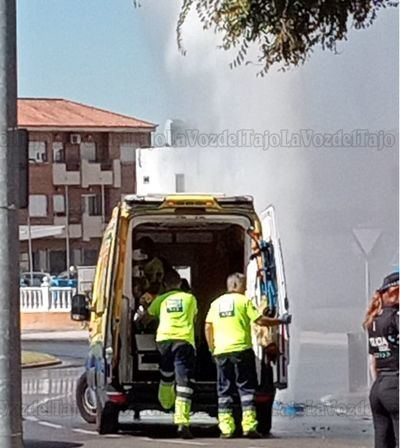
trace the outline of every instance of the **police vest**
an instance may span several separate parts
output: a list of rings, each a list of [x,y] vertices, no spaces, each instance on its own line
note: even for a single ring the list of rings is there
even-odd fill
[[[368,331],[369,345],[369,353],[373,355],[376,361],[376,367],[378,371],[398,371],[399,361],[399,325],[398,327],[399,312],[398,308],[388,307],[382,309],[382,313],[374,319]]]

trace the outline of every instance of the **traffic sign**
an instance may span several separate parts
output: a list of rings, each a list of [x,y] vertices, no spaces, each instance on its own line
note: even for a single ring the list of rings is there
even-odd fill
[[[367,255],[371,252],[382,232],[381,229],[373,228],[353,228],[353,233],[359,245],[363,252]]]

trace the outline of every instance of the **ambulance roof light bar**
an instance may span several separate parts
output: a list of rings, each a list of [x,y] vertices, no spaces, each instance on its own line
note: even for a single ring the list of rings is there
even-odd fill
[[[253,197],[249,195],[237,196],[227,196],[222,193],[190,193],[188,192],[186,193],[155,194],[140,195],[133,194],[125,196],[124,201],[128,203],[160,203],[164,202],[167,198],[172,197],[180,199],[189,198],[199,198],[211,197],[217,201],[222,204],[247,203],[253,203]]]

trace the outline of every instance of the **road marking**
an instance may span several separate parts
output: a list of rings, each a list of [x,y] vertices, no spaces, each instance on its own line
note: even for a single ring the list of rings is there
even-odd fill
[[[68,397],[68,395],[62,394],[63,395],[58,395],[54,397],[48,398],[35,402],[34,402],[26,407],[26,413],[28,413],[32,412],[32,408],[34,411],[36,410],[41,406],[49,402],[57,400]]]
[[[209,444],[200,442],[194,442],[178,440],[167,440],[155,439],[148,437],[142,437],[139,439],[149,442],[153,442],[169,444],[180,444],[184,445],[201,446],[209,446]]]
[[[72,428],[71,430],[78,433],[92,435],[97,435],[99,434],[95,431],[88,430],[76,428]]]
[[[24,417],[24,418],[26,421],[37,422],[39,421],[39,419],[35,417],[31,416],[26,416],[28,417]]]
[[[38,421],[38,424],[44,426],[56,429],[61,429],[62,427],[61,425],[55,424],[49,422],[43,421]]]
[[[110,438],[121,438],[122,436],[123,435],[115,434],[108,434],[103,437]]]

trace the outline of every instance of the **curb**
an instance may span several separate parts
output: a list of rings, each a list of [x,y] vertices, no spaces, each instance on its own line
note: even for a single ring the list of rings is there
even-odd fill
[[[45,331],[41,332],[23,332],[21,335],[21,340],[24,341],[78,341],[89,341],[89,335],[88,331],[70,331],[72,332],[64,331]]]
[[[30,351],[22,350],[21,355],[21,368],[23,369],[27,368],[46,367],[61,364],[61,360],[56,356],[41,352]]]
[[[21,338],[22,343],[23,342],[50,342],[48,341],[55,342],[89,342],[88,338],[59,338],[55,339],[49,338],[36,337],[32,337],[30,338]]]
[[[21,368],[24,369],[33,368],[48,367],[62,364],[62,361],[57,358],[53,360],[52,360],[35,363],[21,365]]]

